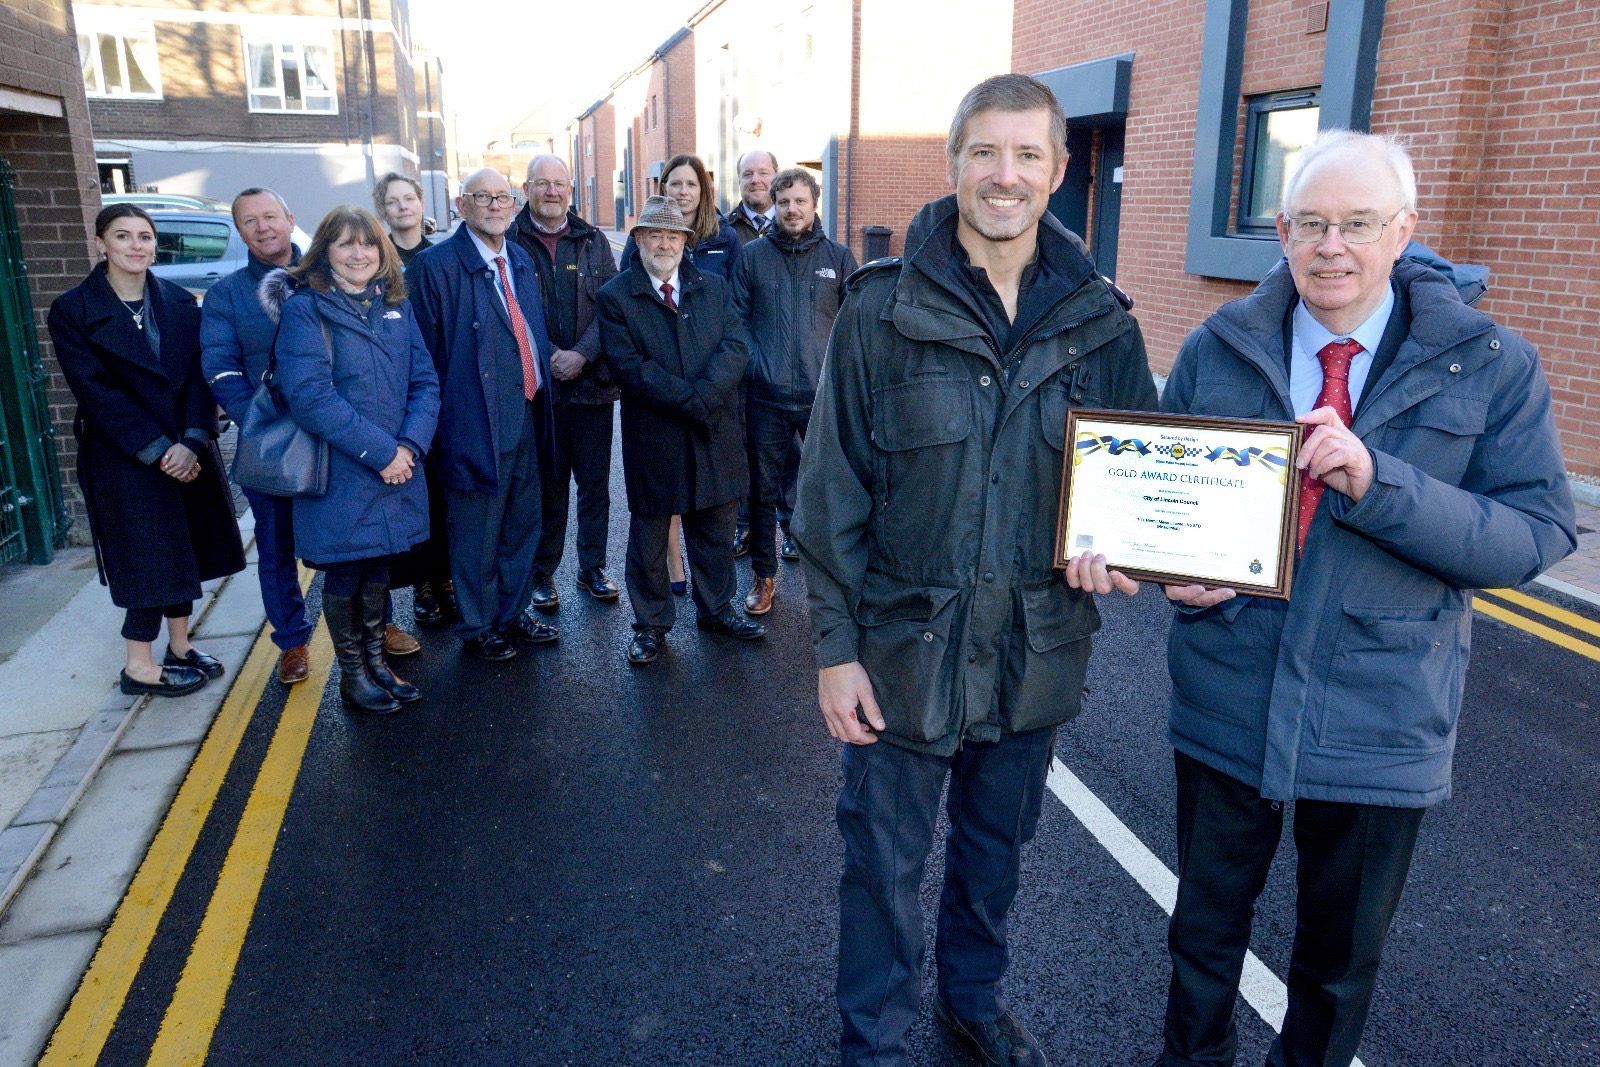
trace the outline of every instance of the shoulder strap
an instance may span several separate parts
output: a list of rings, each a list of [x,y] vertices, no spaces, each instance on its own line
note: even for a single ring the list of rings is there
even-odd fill
[[[270,386],[275,381],[276,361],[276,342],[281,331],[282,317],[281,312],[275,327],[273,341],[269,351],[268,365],[264,373],[262,381]],[[332,345],[331,334],[326,319],[317,312],[317,318],[331,364],[332,358]]]

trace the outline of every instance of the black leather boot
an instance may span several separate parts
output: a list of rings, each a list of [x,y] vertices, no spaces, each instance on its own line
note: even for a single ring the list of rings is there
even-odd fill
[[[322,600],[323,611],[341,670],[340,693],[345,705],[353,710],[371,714],[388,714],[399,710],[399,703],[373,680],[367,668],[359,603],[354,598],[324,595]],[[382,632],[380,616],[379,640],[381,648]]]
[[[407,703],[420,699],[421,695],[417,688],[401,679],[390,670],[385,658],[385,618],[388,601],[388,590],[384,585],[368,584],[362,587],[360,606],[365,666],[373,682],[399,703]]]

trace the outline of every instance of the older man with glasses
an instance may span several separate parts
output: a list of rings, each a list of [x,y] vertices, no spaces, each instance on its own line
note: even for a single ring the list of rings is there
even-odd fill
[[[420,253],[406,271],[416,318],[438,369],[442,402],[433,455],[447,494],[449,558],[460,618],[458,628],[468,652],[492,662],[514,657],[517,637],[535,645],[556,641],[559,631],[529,614],[542,512],[541,475],[553,449],[550,347],[537,269],[528,254],[506,235],[516,211],[516,199],[504,175],[485,167],[468,176],[455,203],[464,223],[452,238]]]

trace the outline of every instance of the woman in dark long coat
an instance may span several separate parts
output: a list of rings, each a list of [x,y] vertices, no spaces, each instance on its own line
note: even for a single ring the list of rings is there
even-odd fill
[[[312,566],[325,572],[322,603],[341,669],[341,697],[354,710],[384,715],[421,696],[417,689],[391,672],[383,656],[391,560],[426,539],[429,533],[428,491],[420,464],[435,432],[440,402],[438,377],[409,304],[398,254],[371,212],[340,206],[323,219],[298,266],[267,275],[262,284],[262,305],[280,320],[276,342],[277,380],[295,421],[330,444],[330,487],[323,498],[296,500],[294,516],[296,550]]]
[[[46,320],[58,361],[77,402],[78,477],[88,510],[101,581],[108,585],[113,603],[126,610],[127,661],[119,682],[124,693],[175,696],[195,690],[224,673],[222,664],[190,645],[187,623],[204,581],[241,571],[246,564],[220,454],[216,446],[216,406],[201,374],[198,303],[186,290],[148,273],[157,249],[155,223],[143,209],[123,204],[102,209],[95,222],[95,244],[105,258],[80,285],[57,298]],[[165,616],[169,646],[161,664],[154,662],[152,646]]]

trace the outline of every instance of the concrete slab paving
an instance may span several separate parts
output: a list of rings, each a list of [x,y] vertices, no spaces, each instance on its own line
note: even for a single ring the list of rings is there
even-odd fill
[[[163,749],[115,754],[104,766],[0,922],[0,944],[13,944],[75,930],[99,929],[110,919],[191,763],[196,746],[174,746]]]
[[[18,945],[0,945],[0,1002],[8,1006],[0,1015],[0,1067],[27,1067],[34,1064],[48,1041],[65,1005],[75,991],[100,940],[99,931],[90,930],[63,934]]]
[[[264,613],[256,567],[252,565],[231,578],[221,591],[195,631],[194,638],[197,643],[205,639],[243,634],[255,634],[260,628]]]
[[[70,730],[16,734],[0,738],[0,827],[9,825],[18,813],[28,804],[36,789],[43,784],[55,764],[72,746],[77,732]]]
[[[54,824],[46,823],[27,826],[12,826],[0,832],[0,912],[4,911],[26,880],[57,828]]]
[[[81,796],[89,781],[108,757],[126,726],[132,706],[138,698],[116,692],[87,722],[68,751],[58,760],[43,783],[13,820],[13,826],[46,822],[59,822],[65,819]]]
[[[119,752],[164,748],[176,744],[198,745],[205,737],[221,705],[255,641],[253,633],[236,637],[209,639],[204,644],[204,650],[221,661],[227,670],[224,676],[210,682],[202,689],[182,697],[147,701],[138,711],[134,720],[117,746]]]
[[[126,646],[118,632],[123,612],[111,604],[108,589],[90,581],[4,663],[0,663],[0,691],[7,695],[0,713],[0,736],[78,728],[104,703],[126,661]]]
[[[0,568],[0,601],[6,605],[5,613],[0,613],[0,662],[4,662],[84,586],[96,578],[95,559],[93,548],[72,547],[59,550],[51,564],[36,566],[19,563]]]

